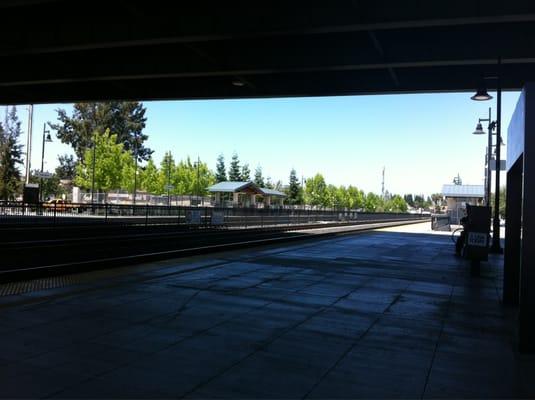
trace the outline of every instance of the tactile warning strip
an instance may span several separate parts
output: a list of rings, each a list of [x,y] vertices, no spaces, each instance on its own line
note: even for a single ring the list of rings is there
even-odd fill
[[[75,283],[77,277],[73,276],[62,276],[18,282],[5,283],[0,285],[0,296],[5,296],[19,294],[34,291],[48,289],[61,287]]]
[[[42,290],[60,288],[77,284],[89,283],[100,280],[104,278],[111,278],[140,271],[149,271],[152,269],[158,269],[163,267],[158,263],[151,265],[137,265],[133,266],[117,267],[107,270],[101,270],[47,277],[30,280],[5,283],[0,285],[0,297],[27,293]]]

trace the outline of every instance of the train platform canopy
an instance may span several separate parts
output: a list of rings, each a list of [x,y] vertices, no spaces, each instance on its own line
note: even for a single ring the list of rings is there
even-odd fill
[[[0,26],[2,70],[0,77],[0,104],[18,104],[114,100],[212,99],[435,92],[474,91],[482,79],[500,75],[502,90],[520,90],[525,82],[534,81],[535,2],[522,0],[446,1],[339,0],[330,2],[305,0],[257,2],[180,2],[179,12],[169,2],[161,0],[94,0],[79,8],[70,0],[2,0],[0,4],[2,19]],[[496,80],[490,80],[488,86],[496,85]]]
[[[442,194],[446,197],[453,197],[460,198],[458,197],[467,198],[484,198],[484,185],[463,185],[449,184],[445,184],[442,188]]]

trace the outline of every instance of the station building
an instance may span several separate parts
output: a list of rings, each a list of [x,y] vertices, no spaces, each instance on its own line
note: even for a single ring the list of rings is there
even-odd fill
[[[466,204],[475,205],[482,205],[484,197],[484,185],[470,185],[446,184],[442,186],[442,194],[446,200],[447,212],[450,218],[450,223],[455,224],[460,224],[460,219],[466,215]]]
[[[250,181],[224,181],[208,187],[208,191],[214,195],[214,202],[215,206],[230,207],[281,207],[286,196],[284,193],[274,189],[262,188]]]

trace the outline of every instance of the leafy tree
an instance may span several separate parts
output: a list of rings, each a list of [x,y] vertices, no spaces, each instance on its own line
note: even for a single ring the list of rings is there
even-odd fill
[[[267,177],[265,184],[265,188],[270,189],[275,189],[275,185],[273,183],[271,179],[271,177]]]
[[[414,199],[412,194],[405,194],[404,197],[405,202],[409,205],[409,206],[414,207]]]
[[[145,167],[141,169],[140,180],[140,188],[146,192],[159,195],[165,192],[164,188],[164,184],[160,177],[158,169],[154,163],[154,162],[151,158]]]
[[[176,189],[176,186],[171,189],[167,188],[168,185],[173,185],[173,181],[175,174],[176,167],[174,159],[170,151],[165,153],[160,165],[159,176],[160,183],[163,193],[167,193],[174,194]]]
[[[198,161],[198,170],[195,174],[195,192],[193,193],[203,196],[207,196],[208,192],[207,188],[215,183],[216,181],[214,173],[210,170],[207,164],[200,161]]]
[[[262,169],[260,166],[256,166],[258,167],[255,169],[254,183],[258,186],[262,188],[263,187],[265,187],[265,183],[264,179],[262,175]]]
[[[369,192],[366,196],[365,201],[364,208],[366,212],[375,212],[382,211],[383,206],[381,197],[371,192]]]
[[[324,201],[322,205],[325,207],[336,208],[341,208],[343,201],[343,191],[340,191],[340,189],[330,183],[326,188]]]
[[[93,183],[93,170],[94,172],[94,185],[96,190],[106,193],[113,189],[118,189],[124,186],[125,180],[125,171],[132,165],[132,158],[130,154],[124,151],[123,143],[117,143],[117,136],[107,130],[102,134],[97,132],[92,136],[94,137],[95,149],[89,148],[85,150],[82,162],[77,165],[75,184],[83,188],[91,188]],[[93,161],[93,149],[95,157]]]
[[[15,107],[12,107],[6,114],[4,125],[0,124],[0,199],[9,200],[13,200],[19,191],[21,175],[18,165],[22,164],[22,145],[18,143],[22,132]]]
[[[327,186],[324,177],[318,173],[312,178],[306,179],[305,193],[305,197],[308,204],[318,206],[325,206],[327,201]]]
[[[384,210],[388,212],[407,212],[408,207],[406,201],[399,195],[394,195],[390,197],[390,199],[386,201],[384,206]]]
[[[157,179],[151,178],[153,181],[157,180],[158,184],[154,185],[164,193],[168,193],[166,187],[169,183],[173,187],[169,189],[169,193],[173,195],[205,195],[208,193],[207,188],[215,182],[215,174],[209,169],[207,164],[200,161],[192,162],[189,157],[176,163],[175,162],[171,153],[167,151],[161,163]],[[148,170],[154,171],[155,166],[150,166],[150,161],[144,174],[148,174]],[[151,175],[156,175],[152,171]]]
[[[250,177],[251,173],[248,162],[247,164],[246,162],[242,167],[241,171],[240,180],[246,182],[250,181]]]
[[[360,209],[364,208],[365,204],[365,195],[362,191],[355,187],[350,185],[347,189],[348,203],[347,207],[351,209]]]
[[[111,101],[96,103],[75,103],[73,112],[70,117],[64,109],[58,109],[58,123],[48,123],[51,128],[57,131],[57,137],[64,143],[71,144],[78,158],[82,159],[85,155],[85,151],[93,145],[93,132],[104,132],[108,130],[116,136],[117,143],[126,144],[128,149],[137,150],[137,156],[139,160],[148,160],[153,151],[142,144],[149,138],[142,132],[146,124],[145,109],[142,104],[138,102]]]
[[[237,153],[233,153],[232,159],[229,170],[229,181],[240,181],[241,177],[241,171],[239,163],[239,161]]]
[[[414,203],[413,203],[415,208],[425,208],[425,200],[423,195],[415,195],[414,198]]]
[[[506,210],[506,188],[507,187],[503,186],[500,188],[499,201],[499,214],[501,218],[505,218]],[[495,194],[493,192],[491,195],[491,205],[492,213],[494,213],[495,198]]]
[[[220,182],[227,181],[226,166],[225,168],[224,158],[223,154],[220,154],[217,159],[216,171],[215,178],[216,182]]]
[[[289,179],[289,185],[287,194],[288,198],[287,197],[288,203],[292,205],[301,204],[303,200],[303,195],[301,186],[296,175],[296,171],[292,168]]]
[[[60,179],[70,180],[74,179],[75,174],[76,170],[76,162],[73,155],[63,154],[65,155],[58,156],[59,166],[55,168],[55,173],[58,177]]]

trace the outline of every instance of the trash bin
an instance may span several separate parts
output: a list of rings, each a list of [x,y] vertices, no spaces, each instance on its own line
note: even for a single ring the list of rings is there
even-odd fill
[[[473,275],[479,275],[480,271],[480,261],[488,261],[488,255],[490,231],[490,207],[484,206],[477,206],[467,205],[467,215],[463,224],[465,232],[464,237],[464,243],[462,255],[471,261],[471,271]]]

